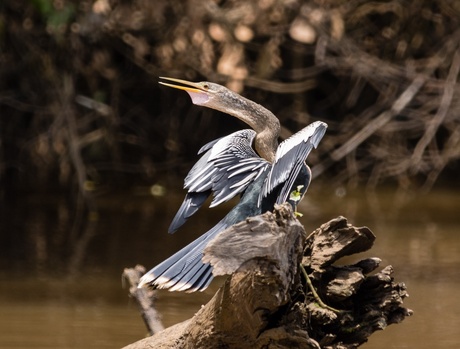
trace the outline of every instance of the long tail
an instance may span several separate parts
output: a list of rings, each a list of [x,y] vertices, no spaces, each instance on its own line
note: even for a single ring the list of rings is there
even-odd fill
[[[264,172],[265,174],[260,176],[247,188],[239,202],[223,219],[207,232],[161,263],[145,274],[140,280],[139,287],[149,285],[155,288],[168,289],[171,291],[183,291],[192,292],[205,289],[209,285],[213,278],[211,265],[202,262],[202,257],[203,251],[211,239],[227,228],[249,217],[255,216],[261,213],[261,208],[256,204],[258,196],[269,168],[267,167]],[[264,209],[272,210],[274,201]]]
[[[164,261],[146,273],[140,280],[138,288],[149,285],[155,288],[164,289],[168,289],[171,291],[184,291],[188,292],[201,291],[207,288],[213,278],[211,265],[207,263],[202,263],[202,254],[204,249],[210,240],[216,235],[229,226],[222,220],[207,232]]]

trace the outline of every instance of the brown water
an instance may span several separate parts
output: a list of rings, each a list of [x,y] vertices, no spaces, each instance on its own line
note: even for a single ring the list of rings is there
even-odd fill
[[[5,252],[0,258],[0,348],[114,348],[121,347],[143,337],[146,331],[135,304],[127,295],[127,290],[122,288],[121,273],[124,267],[131,267],[138,263],[151,267],[213,225],[229,208],[224,206],[220,211],[207,210],[188,224],[186,229],[173,235],[166,234],[167,225],[179,204],[176,196],[166,199],[132,194],[100,199],[100,212],[91,224],[75,233],[74,240],[68,241],[69,221],[74,228],[82,222],[72,221],[73,213],[62,200],[50,198],[46,204],[37,198],[28,198],[10,210],[1,228],[11,230],[9,235],[2,231],[0,243]],[[353,259],[376,255],[383,260],[382,266],[390,264],[394,266],[396,280],[406,282],[410,296],[404,305],[414,310],[414,316],[373,335],[363,348],[460,348],[460,305],[459,301],[460,277],[460,198],[456,192],[436,191],[428,195],[408,199],[402,204],[388,191],[368,198],[363,192],[347,193],[318,186],[311,190],[308,201],[301,208],[307,232],[321,223],[340,214],[348,217],[353,225],[368,225],[377,236],[374,249]],[[158,307],[166,327],[189,318],[210,298],[219,286],[221,279],[215,281],[206,292],[195,294],[172,293],[164,291],[159,293]]]

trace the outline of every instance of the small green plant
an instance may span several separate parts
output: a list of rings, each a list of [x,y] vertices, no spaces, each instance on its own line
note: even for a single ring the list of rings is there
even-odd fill
[[[303,214],[297,211],[297,206],[298,202],[302,199],[302,194],[301,189],[305,186],[303,185],[299,185],[295,190],[290,193],[290,195],[289,199],[295,202],[294,213],[296,216],[297,217],[302,217],[303,215]]]

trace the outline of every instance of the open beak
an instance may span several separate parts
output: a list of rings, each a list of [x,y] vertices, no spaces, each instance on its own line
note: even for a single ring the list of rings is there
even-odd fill
[[[184,86],[178,85],[162,82],[158,82],[163,85],[193,93],[205,93],[206,91],[197,83],[192,82],[180,79],[165,77],[160,77],[160,79],[162,79],[175,82],[180,83],[187,86]]]
[[[211,91],[208,91],[206,84],[190,82],[185,80],[178,79],[166,77],[159,77],[162,79],[175,82],[182,84],[183,85],[179,85],[162,82],[158,82],[163,85],[177,89],[183,90],[187,92],[191,98],[193,103],[197,105],[208,105],[209,101],[213,98]]]

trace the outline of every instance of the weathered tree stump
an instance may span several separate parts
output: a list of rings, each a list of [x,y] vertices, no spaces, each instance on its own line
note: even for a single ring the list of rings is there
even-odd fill
[[[232,274],[209,302],[202,307],[193,318],[168,328],[152,336],[129,345],[124,349],[151,348],[340,348],[355,348],[366,341],[374,331],[384,329],[388,324],[397,323],[412,314],[411,310],[402,307],[402,303],[407,294],[404,283],[394,283],[392,276],[393,268],[389,265],[376,274],[367,275],[379,266],[380,258],[370,258],[348,266],[333,265],[340,257],[368,250],[376,238],[367,227],[357,228],[349,225],[343,216],[324,224],[307,237],[304,229],[295,217],[289,204],[276,207],[274,213],[268,212],[235,225],[218,235],[205,249],[203,260],[214,265],[214,275]],[[310,276],[306,279],[301,271],[300,262]],[[321,301],[338,310],[320,306]],[[307,279],[314,289],[308,288]]]

